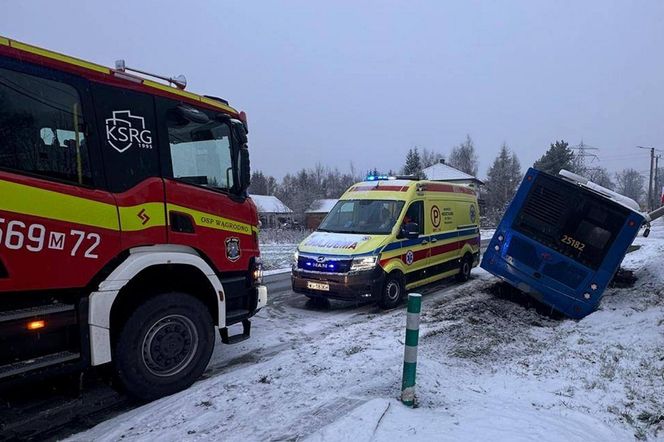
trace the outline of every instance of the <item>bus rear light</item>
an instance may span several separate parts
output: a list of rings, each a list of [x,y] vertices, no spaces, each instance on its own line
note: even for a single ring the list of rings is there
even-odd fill
[[[44,328],[46,324],[44,320],[34,320],[36,321],[31,321],[27,323],[27,329],[32,331],[34,330],[38,330]]]

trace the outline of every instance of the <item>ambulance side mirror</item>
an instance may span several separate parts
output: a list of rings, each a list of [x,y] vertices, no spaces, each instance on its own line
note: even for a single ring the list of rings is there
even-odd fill
[[[419,237],[419,225],[416,223],[411,222],[403,226],[400,232],[399,237],[402,238],[411,239],[415,239]]]

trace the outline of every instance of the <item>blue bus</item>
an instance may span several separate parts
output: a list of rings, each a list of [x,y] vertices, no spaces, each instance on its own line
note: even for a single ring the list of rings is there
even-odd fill
[[[604,291],[612,279],[640,228],[650,220],[648,215],[640,212],[638,204],[632,200],[595,184],[582,177],[563,170],[558,177],[531,168],[527,172],[513,200],[507,209],[490,242],[481,262],[481,267],[530,296],[571,318],[581,318],[593,312],[598,306]]]

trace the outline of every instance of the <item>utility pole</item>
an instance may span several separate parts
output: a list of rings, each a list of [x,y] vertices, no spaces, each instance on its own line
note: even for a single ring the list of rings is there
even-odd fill
[[[645,149],[649,149],[651,154],[650,163],[649,185],[648,192],[648,207],[651,211],[653,208],[653,197],[652,199],[653,191],[653,175],[655,152],[655,148],[651,147],[637,146],[639,148]]]
[[[660,207],[662,200],[661,202],[662,190],[663,190],[659,180],[659,173],[658,175],[659,168],[658,164],[660,156],[662,155],[657,155],[655,158],[655,178],[654,176],[655,190],[656,193],[655,198],[655,204],[656,208]]]

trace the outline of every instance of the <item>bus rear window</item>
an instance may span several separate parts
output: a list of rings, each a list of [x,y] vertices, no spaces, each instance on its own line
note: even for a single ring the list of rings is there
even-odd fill
[[[539,175],[536,180],[513,224],[515,230],[540,243],[569,257],[586,266],[596,270],[603,260],[629,214],[629,210],[599,196],[590,191],[562,180],[544,175]]]

